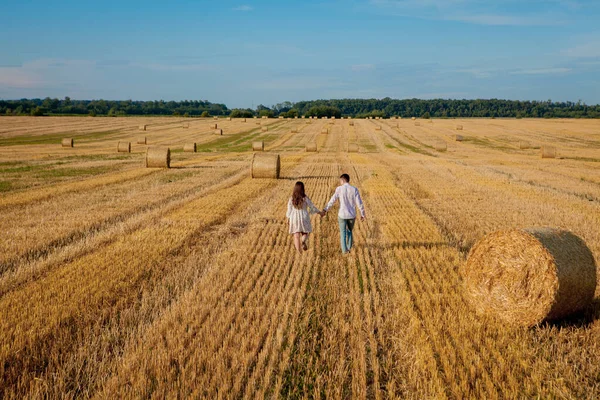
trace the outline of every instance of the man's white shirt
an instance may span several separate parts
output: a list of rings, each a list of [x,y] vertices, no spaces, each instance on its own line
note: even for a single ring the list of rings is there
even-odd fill
[[[334,204],[338,199],[340,202],[340,206],[338,216],[343,219],[356,219],[356,205],[359,208],[361,216],[365,216],[364,206],[358,190],[356,187],[352,186],[348,183],[346,183],[341,186],[337,187],[334,194],[324,209],[327,212]]]

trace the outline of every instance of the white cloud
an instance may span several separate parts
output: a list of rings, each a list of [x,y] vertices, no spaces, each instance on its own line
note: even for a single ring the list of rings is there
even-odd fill
[[[351,70],[355,72],[362,72],[371,70],[375,69],[375,65],[373,64],[357,64],[351,66]]]
[[[246,5],[241,5],[232,9],[233,11],[237,11],[248,12],[253,10],[254,9],[252,6]]]
[[[512,75],[541,75],[560,74],[564,74],[572,71],[572,68],[538,68],[536,69],[523,69],[509,72]]]
[[[570,57],[583,58],[593,58],[600,57],[600,38],[595,38],[597,39],[588,40],[569,48],[562,51],[562,54]]]

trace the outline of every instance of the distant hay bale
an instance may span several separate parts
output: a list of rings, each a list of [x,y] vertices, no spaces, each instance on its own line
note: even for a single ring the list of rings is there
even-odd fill
[[[139,128],[137,128],[141,131],[146,131],[147,125],[139,125]]]
[[[457,125],[456,128],[456,130],[458,130],[462,131],[463,129],[463,125]]]
[[[241,122],[245,122],[243,123],[247,122],[246,119],[247,118],[243,118],[242,117]]]
[[[183,128],[189,128],[189,123],[185,123],[187,124],[183,124],[182,127]]]
[[[440,152],[444,152],[447,151],[447,144],[444,142],[437,142],[434,147],[436,151]]]
[[[255,122],[256,125],[261,125],[261,122]]]
[[[280,174],[280,158],[278,154],[258,152],[254,154],[252,164],[252,178],[261,178],[278,179]]]
[[[277,117],[280,119],[281,119],[285,118],[282,116]]]
[[[555,147],[553,146],[542,146],[541,151],[541,157],[544,158],[556,158],[557,156],[557,152]]]
[[[349,126],[354,126],[354,121],[350,120],[349,122]]]
[[[262,132],[267,132],[269,128],[267,127],[269,126],[263,126],[261,129]]]
[[[266,119],[269,117],[266,116],[262,116],[262,119]]]
[[[218,120],[218,117],[215,116],[214,118],[213,116],[213,120]]]
[[[377,118],[376,116],[376,120],[380,120],[382,118],[378,116]]]
[[[297,128],[293,128],[292,130],[291,128],[291,133],[298,133],[298,129]]]
[[[227,121],[231,121],[232,119],[233,118],[229,117],[228,116]]]
[[[434,120],[430,119],[429,118],[428,123],[432,124],[430,123],[433,123],[433,121]]]
[[[359,148],[358,144],[354,143],[350,143],[352,144],[348,144],[348,153],[357,153],[359,152]]]
[[[493,315],[510,325],[534,326],[544,321],[559,319],[583,309],[593,301],[596,286],[597,276],[595,260],[592,253],[582,239],[567,231],[549,228],[532,228],[521,230],[510,230],[493,233],[483,238],[472,247],[465,265],[461,272],[465,283],[466,290],[476,310],[482,314]]]
[[[143,145],[147,144],[147,138],[145,137],[139,137],[137,140],[137,144],[145,144]]]
[[[67,147],[71,148],[74,147],[74,140],[71,138],[63,138],[61,141],[61,146],[63,147]]]
[[[454,135],[454,140],[458,142],[462,142],[464,139],[465,138],[461,135]]]
[[[519,144],[519,149],[523,150],[527,149],[531,149],[532,147],[530,142],[526,141],[520,141]]]
[[[383,128],[379,125],[375,127],[376,132],[377,131],[381,131],[382,129]]]
[[[311,120],[310,119],[306,121],[306,124],[311,124]]]
[[[307,144],[306,143],[305,150],[307,152],[317,152],[317,144],[316,142],[312,142]]]
[[[334,120],[337,118],[334,116],[333,116],[330,118]]]
[[[216,129],[215,131],[214,129],[214,134],[219,135],[223,135],[223,129]]]
[[[253,116],[253,119],[257,119],[258,117],[257,116]]]
[[[146,168],[170,168],[170,149],[166,147],[158,147],[154,146],[152,147],[148,147],[146,154]]]
[[[305,115],[302,115],[301,118],[304,119],[306,118]]]
[[[211,124],[210,127],[212,129],[218,129],[218,124],[214,123],[216,124]]]
[[[415,119],[416,121],[416,117],[412,117],[413,122]]]
[[[321,134],[327,134],[329,133],[329,129],[328,128],[324,128],[321,130]]]
[[[184,144],[183,151],[186,152],[190,152],[194,153],[197,151],[197,147],[196,143],[186,143],[188,144]]]
[[[118,142],[117,151],[117,152],[130,153],[131,151],[131,143],[129,142]]]
[[[264,141],[256,141],[252,143],[252,150],[255,151],[264,151]]]
[[[415,126],[421,126],[420,122],[415,122]]]

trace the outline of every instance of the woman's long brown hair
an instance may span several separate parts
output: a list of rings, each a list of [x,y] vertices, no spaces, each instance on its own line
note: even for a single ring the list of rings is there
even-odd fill
[[[299,181],[295,184],[292,196],[292,203],[295,208],[300,209],[301,209],[304,202],[305,196],[306,198],[305,190],[303,182]]]

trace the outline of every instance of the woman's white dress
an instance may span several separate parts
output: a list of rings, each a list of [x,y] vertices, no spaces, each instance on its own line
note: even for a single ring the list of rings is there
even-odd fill
[[[308,233],[312,232],[312,227],[310,219],[310,214],[315,214],[321,211],[315,207],[311,200],[307,197],[305,197],[301,208],[299,209],[293,206],[291,197],[289,200],[286,215],[289,220],[289,234],[298,233]]]

